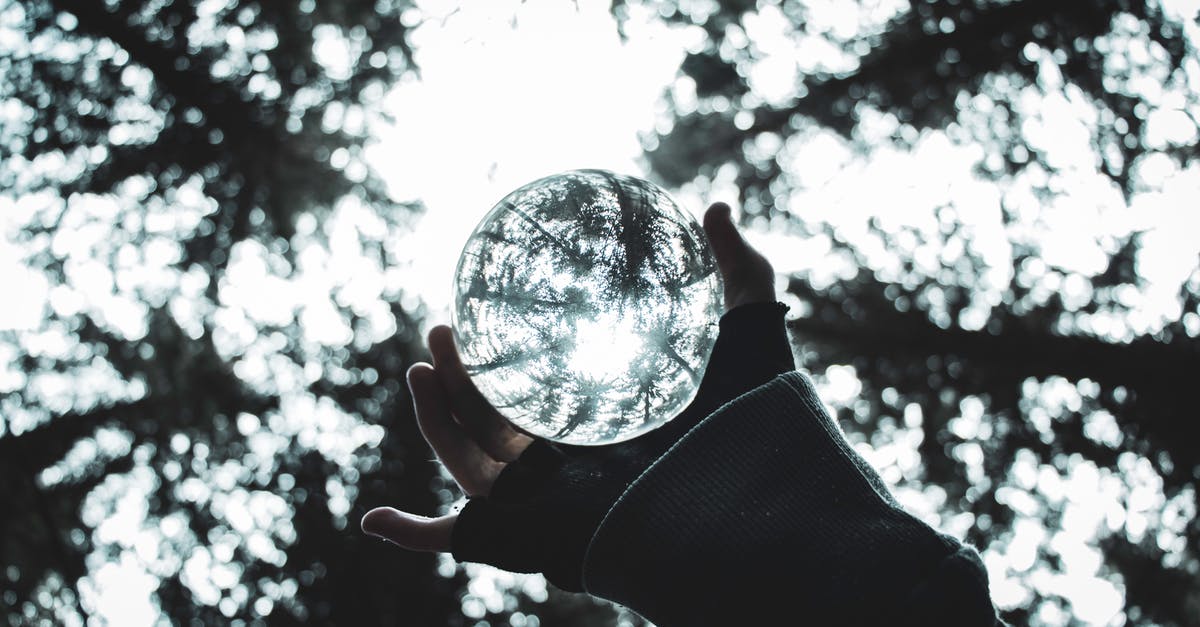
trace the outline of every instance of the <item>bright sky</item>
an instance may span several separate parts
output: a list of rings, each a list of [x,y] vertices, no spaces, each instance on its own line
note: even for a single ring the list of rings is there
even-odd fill
[[[639,130],[652,128],[662,92],[672,79],[683,56],[681,36],[659,24],[633,24],[630,41],[621,43],[606,2],[587,0],[576,3],[547,0],[467,3],[443,19],[434,17],[413,35],[422,79],[399,86],[387,97],[387,108],[396,118],[396,124],[381,131],[367,158],[382,173],[399,199],[420,199],[428,210],[403,246],[413,263],[410,284],[420,285],[420,294],[434,312],[444,312],[449,300],[451,279],[459,251],[479,219],[510,191],[542,176],[577,168],[602,168],[639,175]]]

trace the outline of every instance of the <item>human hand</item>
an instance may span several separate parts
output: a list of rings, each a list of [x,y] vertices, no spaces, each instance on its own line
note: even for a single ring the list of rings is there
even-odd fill
[[[724,281],[726,313],[721,322],[721,331],[695,400],[679,417],[654,431],[622,443],[597,447],[557,445],[530,437],[514,429],[474,386],[455,348],[451,330],[443,325],[430,330],[428,341],[434,364],[417,363],[407,373],[421,432],[470,501],[460,512],[432,518],[385,507],[373,509],[362,518],[362,530],[414,551],[452,551],[458,560],[487,562],[514,572],[544,572],[549,580],[565,590],[582,590],[581,565],[589,540],[606,512],[633,480],[692,427],[724,403],[794,367],[783,326],[783,307],[775,302],[774,273],[767,259],[748,245],[732,223],[729,206],[717,202],[704,215],[704,227]]]

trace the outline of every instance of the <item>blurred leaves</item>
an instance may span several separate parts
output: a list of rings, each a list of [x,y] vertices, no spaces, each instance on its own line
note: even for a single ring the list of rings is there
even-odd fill
[[[13,261],[46,277],[46,291],[27,294],[38,317],[0,332],[4,354],[15,366],[0,391],[0,463],[10,478],[2,491],[0,611],[10,625],[43,621],[78,625],[121,589],[112,570],[130,558],[158,579],[156,601],[146,609],[179,622],[223,623],[234,619],[309,622],[455,624],[461,579],[438,577],[434,557],[380,552],[349,528],[350,508],[360,496],[432,513],[442,503],[431,486],[441,481],[402,395],[403,372],[422,353],[415,328],[422,309],[396,286],[323,294],[287,308],[290,291],[321,258],[382,275],[390,260],[385,244],[418,208],[393,201],[361,158],[375,107],[392,81],[413,69],[406,35],[417,16],[398,2],[266,3],[253,1],[60,3],[41,1],[0,4],[3,131],[0,135],[0,183],[8,211],[5,237],[19,246]],[[350,214],[350,228],[320,228],[330,216]]]
[[[911,506],[986,550],[997,600],[1014,623],[1073,624],[1093,620],[1078,597],[1037,577],[1065,573],[1080,540],[1107,560],[1084,575],[1124,593],[1126,621],[1194,625],[1200,563],[1200,525],[1195,518],[1200,436],[1190,395],[1200,364],[1200,254],[1187,261],[1190,272],[1161,322],[1148,317],[1152,258],[1164,245],[1190,250],[1179,236],[1162,233],[1195,209],[1161,190],[1163,175],[1145,178],[1141,163],[1194,180],[1200,88],[1195,21],[1166,3],[1117,1],[1011,2],[916,0],[889,8],[866,2],[836,10],[817,3],[762,2],[742,7],[681,2],[660,13],[683,30],[701,28],[710,38],[688,56],[670,93],[674,112],[646,142],[648,164],[665,182],[701,190],[732,184],[739,191],[746,226],[796,238],[767,254],[792,255],[812,246],[829,251],[788,280],[798,354],[831,396],[845,427]],[[1147,211],[1172,221],[1160,226],[1150,219],[1096,237],[1104,259],[1091,274],[1050,240],[1072,223],[1054,214],[1094,201],[1099,221]],[[973,189],[996,189],[969,196],[949,171],[897,171],[902,154],[916,160],[936,147],[976,160]],[[1053,481],[1084,481],[1090,476],[1112,492],[1064,498]],[[1054,531],[1111,501],[1109,517],[1089,531]],[[1033,528],[1045,533],[1034,564],[1014,556]],[[1155,491],[1182,517],[1147,518],[1142,511]],[[1066,157],[1074,129],[1048,109],[1056,102],[1068,103],[1082,136]],[[914,191],[873,196],[862,187]],[[1004,244],[983,245],[989,227]],[[988,224],[989,204],[998,205],[1000,220]],[[878,177],[915,177],[907,186]],[[859,387],[846,389],[845,367]]]
[[[2,486],[0,612],[12,625],[41,621],[79,625],[128,561],[154,576],[155,606],[171,620],[447,624],[539,614],[546,625],[611,620],[614,611],[570,597],[542,606],[537,591],[488,599],[427,557],[382,550],[350,529],[356,500],[433,513],[452,496],[410,418],[402,372],[423,354],[416,334],[423,309],[392,274],[395,241],[418,208],[392,200],[361,156],[388,86],[415,71],[408,35],[422,14],[400,2],[122,1],[0,1],[0,224],[6,238],[0,268],[30,295],[7,303],[0,338],[0,465],[11,479]],[[812,370],[850,437],[918,515],[984,548],[997,598],[1014,624],[1077,624],[1121,613],[1130,624],[1196,625],[1200,568],[1197,431],[1190,388],[1200,368],[1200,256],[1192,252],[1200,78],[1194,11],[1180,3],[1131,0],[914,0],[907,2],[659,2],[613,2],[619,19],[647,10],[691,41],[655,134],[644,137],[647,163],[659,179],[692,194],[737,189],[744,223],[789,273],[787,294],[800,361]]]

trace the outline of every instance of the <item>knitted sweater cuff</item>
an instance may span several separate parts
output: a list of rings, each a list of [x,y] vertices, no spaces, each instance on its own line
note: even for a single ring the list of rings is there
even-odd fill
[[[807,377],[790,371],[722,406],[683,437],[627,488],[598,527],[584,560],[583,584],[590,593],[624,604],[660,625],[745,624],[791,616],[814,620],[814,624],[870,624],[909,607],[914,588],[939,572],[939,563],[960,548],[957,542],[941,535],[900,509],[870,466],[855,453],[819,401]],[[937,590],[921,589],[921,604],[942,603]],[[981,575],[982,591],[971,598],[982,599],[990,613],[985,576]]]

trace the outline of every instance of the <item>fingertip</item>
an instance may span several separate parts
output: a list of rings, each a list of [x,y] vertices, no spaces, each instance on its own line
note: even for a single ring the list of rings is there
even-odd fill
[[[731,222],[732,210],[730,206],[723,202],[714,202],[706,211],[704,217],[704,225],[709,228],[719,221],[724,222]]]
[[[451,328],[447,325],[439,324],[430,329],[427,336],[431,349],[436,345],[440,345],[453,344],[453,333]]]
[[[426,362],[418,362],[411,365],[406,372],[406,378],[410,384],[416,379],[422,380],[426,380],[435,373],[432,365]]]
[[[722,212],[728,215],[732,212],[730,205],[722,201],[716,201],[709,206],[709,211]]]
[[[704,217],[704,230],[723,274],[728,274],[731,266],[743,252],[744,242],[732,220],[732,211],[728,204],[721,202],[711,204]]]
[[[435,370],[440,363],[452,363],[457,361],[457,350],[454,339],[452,329],[446,325],[438,325],[429,330],[428,336],[428,341],[429,347],[434,359]]]
[[[379,507],[369,511],[364,515],[360,521],[360,528],[366,534],[383,539],[387,539],[384,535],[385,525],[383,519],[391,515],[395,510],[385,507]]]
[[[406,374],[406,378],[409,390],[411,391],[418,418],[420,418],[430,405],[431,401],[437,401],[437,373],[429,363],[420,362],[410,367]]]

